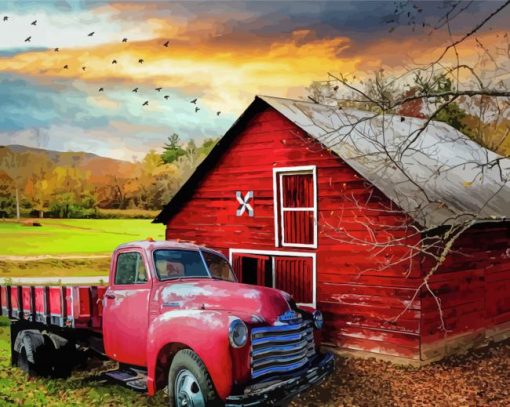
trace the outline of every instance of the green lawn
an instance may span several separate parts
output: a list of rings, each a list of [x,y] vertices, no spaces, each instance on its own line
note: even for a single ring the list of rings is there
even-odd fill
[[[83,406],[167,406],[162,391],[153,399],[120,386],[107,383],[97,380],[100,371],[105,369],[105,366],[96,361],[92,361],[89,367],[76,372],[68,379],[53,379],[29,378],[19,369],[10,366],[9,323],[7,319],[0,317],[0,406]]]
[[[157,240],[164,238],[164,226],[160,224],[152,224],[151,220],[137,219],[72,219],[68,220],[54,219],[43,219],[39,221],[43,227],[26,226],[14,222],[0,221],[0,256],[11,255],[25,256],[34,255],[81,254],[109,254],[118,245],[125,242],[144,239],[151,237]]]

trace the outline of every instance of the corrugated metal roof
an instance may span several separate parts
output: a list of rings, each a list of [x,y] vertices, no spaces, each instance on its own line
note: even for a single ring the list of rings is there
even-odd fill
[[[461,223],[474,217],[480,221],[510,220],[510,184],[503,181],[510,177],[510,160],[482,147],[457,130],[442,122],[430,122],[412,144],[408,144],[425,125],[425,120],[391,115],[383,116],[363,111],[344,109],[302,101],[264,96],[258,96],[264,101],[340,157],[362,176],[380,190],[421,225],[428,228]],[[499,158],[500,166],[491,167],[484,165]]]

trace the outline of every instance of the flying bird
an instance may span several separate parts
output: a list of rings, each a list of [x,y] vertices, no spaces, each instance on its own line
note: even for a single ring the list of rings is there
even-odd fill
[[[400,121],[403,122],[405,121],[405,117],[401,116],[403,117],[400,117]]]
[[[26,38],[24,42],[30,42],[31,40],[31,36],[30,36]]]
[[[145,101],[142,106],[148,106],[149,105],[149,101]]]
[[[197,98],[196,98],[192,100],[191,99],[190,103],[195,104],[197,103]]]
[[[157,91],[160,92],[162,89],[163,88],[159,87],[154,89]]]
[[[168,100],[169,99],[169,95],[165,95],[164,98],[164,99]]]
[[[92,37],[95,33],[96,32],[92,32],[87,35],[90,37]]]
[[[169,41],[166,41],[163,45],[166,47],[170,46],[169,45]]]
[[[67,64],[65,65],[64,65],[63,69],[68,69],[69,68]]]
[[[100,92],[103,92],[104,90],[104,88],[102,87],[101,88],[100,87],[98,91]]]
[[[195,107],[195,113],[196,113],[201,109],[199,107]]]
[[[114,59],[112,62],[112,64],[117,64],[117,60]]]
[[[59,48],[58,47],[54,49],[55,52],[59,52]]]
[[[216,115],[217,114],[218,117],[219,115],[220,117],[221,111],[217,111]]]
[[[138,92],[138,88],[139,87],[135,88],[131,91],[137,93]]]
[[[143,65],[144,61],[143,59],[139,59],[138,61],[141,65],[142,63]]]
[[[31,25],[36,26],[37,24],[37,20],[34,20],[31,24]]]
[[[7,21],[8,20],[8,16],[4,16],[3,19],[3,21]]]
[[[339,87],[337,84],[336,86],[334,86],[333,90],[336,91],[340,88]]]
[[[127,38],[123,38],[122,41],[123,43],[127,43],[128,39]]]
[[[83,66],[82,69],[84,72],[86,70],[86,66]]]

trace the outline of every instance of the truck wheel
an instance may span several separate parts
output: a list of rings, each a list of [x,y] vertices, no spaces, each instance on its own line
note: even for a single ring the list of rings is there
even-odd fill
[[[36,373],[34,368],[34,364],[32,363],[28,360],[27,351],[25,347],[25,345],[23,345],[20,350],[17,357],[17,366],[24,372],[33,377]]]
[[[196,353],[188,349],[177,352],[169,369],[168,382],[168,391],[170,407],[202,407],[217,406],[221,404],[220,400],[217,395],[210,377],[203,363]]]
[[[51,355],[51,350],[45,344],[41,345],[40,341],[34,340],[31,335],[24,335],[22,338],[21,343],[17,357],[17,366],[26,373],[32,376],[49,376],[51,372],[51,365],[50,361]]]

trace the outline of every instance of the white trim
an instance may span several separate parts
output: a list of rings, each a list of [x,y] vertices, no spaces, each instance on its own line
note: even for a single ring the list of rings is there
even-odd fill
[[[307,166],[285,167],[279,167],[273,168],[273,194],[274,216],[275,247],[312,248],[317,249],[318,245],[318,219],[317,221],[318,205],[317,176],[317,169],[315,165],[309,165]],[[297,175],[304,173],[311,173],[313,177],[314,208],[283,208],[283,190],[281,187],[281,180],[284,175]],[[314,229],[313,244],[286,243],[284,240],[285,232],[283,219],[282,215],[284,211],[313,211],[313,219]],[[280,242],[280,230],[282,238]],[[279,185],[279,194],[277,193]],[[277,197],[279,195],[279,201]]]
[[[303,305],[307,306],[316,307],[316,290],[317,284],[316,261],[316,253],[295,252],[291,251],[275,251],[267,250],[245,249],[237,249],[229,248],[229,263],[232,264],[233,254],[247,254],[264,255],[271,256],[272,272],[272,286],[275,286],[275,256],[301,257],[305,257],[312,258],[312,297],[313,303],[300,303],[297,305]]]
[[[310,207],[304,207],[292,208],[282,207],[281,210],[284,211],[312,211],[316,208]]]

